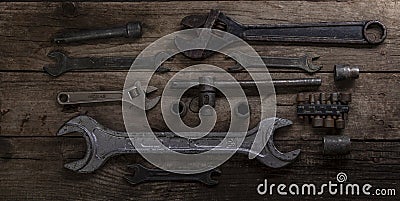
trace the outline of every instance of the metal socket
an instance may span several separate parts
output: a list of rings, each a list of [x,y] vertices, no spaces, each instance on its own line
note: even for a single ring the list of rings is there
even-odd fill
[[[357,67],[352,67],[348,65],[346,65],[336,64],[334,68],[334,77],[335,81],[346,80],[353,80],[359,78],[359,68]]]
[[[329,136],[324,136],[323,141],[323,153],[326,155],[344,155],[349,153],[350,152],[351,142],[350,138],[347,136],[338,136],[333,135]]]
[[[339,118],[335,120],[335,128],[338,129],[344,129],[345,127],[345,119],[344,121],[343,117],[339,117]]]

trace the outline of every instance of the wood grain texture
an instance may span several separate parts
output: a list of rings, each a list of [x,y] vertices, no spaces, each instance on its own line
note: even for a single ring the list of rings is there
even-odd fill
[[[350,183],[370,183],[376,188],[395,188],[399,195],[400,163],[400,36],[400,4],[396,0],[382,1],[366,0],[362,1],[172,1],[154,2],[149,1],[133,2],[77,2],[75,10],[67,9],[64,2],[0,2],[0,190],[1,200],[215,200],[326,199],[330,200],[345,199],[367,200],[372,197],[358,196],[314,196],[288,197],[273,195],[258,196],[256,186],[266,178],[271,183],[313,183],[320,184],[335,180],[338,172],[345,172]],[[267,23],[292,23],[326,21],[380,20],[388,27],[388,36],[384,43],[375,48],[252,44],[260,55],[285,56],[299,56],[305,53],[316,54],[322,56],[316,63],[324,66],[322,71],[312,76],[301,72],[277,70],[271,70],[271,77],[275,79],[310,77],[321,77],[324,83],[318,89],[280,90],[276,97],[277,107],[277,116],[292,120],[294,125],[276,131],[275,142],[280,150],[287,151],[299,148],[303,150],[298,160],[286,167],[278,169],[267,168],[255,160],[249,160],[247,156],[236,155],[220,167],[223,173],[218,178],[220,184],[214,188],[195,183],[161,182],[132,186],[125,181],[123,176],[130,173],[126,165],[134,163],[149,165],[140,155],[125,155],[111,158],[101,169],[91,174],[78,174],[63,168],[63,164],[83,157],[86,147],[83,137],[75,135],[56,137],[56,132],[65,121],[80,114],[89,115],[113,130],[124,130],[120,103],[108,103],[62,107],[56,103],[56,94],[61,91],[100,90],[121,90],[124,84],[127,71],[89,72],[71,72],[57,78],[51,77],[42,72],[43,65],[53,62],[45,55],[55,49],[63,50],[73,56],[134,56],[156,39],[180,29],[179,22],[185,15],[206,13],[213,8],[218,8],[239,22],[248,24]],[[347,128],[340,133],[322,129],[312,129],[310,124],[297,118],[295,114],[295,95],[299,92],[349,92],[353,93]],[[129,21],[143,21],[144,37],[135,40],[119,39],[87,42],[82,44],[58,45],[51,43],[51,39],[57,32],[81,29],[122,25]],[[327,134],[341,134],[350,136],[352,140],[351,154],[339,157],[322,156],[322,137]],[[338,63],[346,63],[361,67],[360,77],[351,86],[343,87],[333,84],[333,66]],[[216,109],[220,118],[214,130],[225,131],[230,122],[227,102],[219,98]],[[165,65],[176,71],[200,62],[190,60],[178,54],[172,61],[167,61]],[[160,105],[147,113],[155,130],[167,130],[160,116]],[[150,84],[161,89],[155,94],[160,94],[164,86],[175,72],[154,75]],[[232,66],[234,62],[226,59],[221,55],[216,55],[203,62],[226,68]],[[259,108],[257,97],[249,96],[251,110],[255,113]],[[197,120],[190,113],[183,119],[190,124],[195,124]],[[245,73],[235,73],[235,79],[250,79]],[[259,114],[253,114],[251,126],[255,125],[260,118]],[[374,197],[379,199],[398,200],[398,196]]]
[[[298,23],[324,21],[380,20],[388,27],[388,37],[382,45],[369,48],[328,47],[322,46],[273,46],[266,44],[253,46],[262,55],[272,55],[277,56],[298,55],[306,52],[322,56],[319,61],[325,65],[324,70],[332,70],[333,65],[339,62],[344,62],[362,67],[362,71],[399,71],[399,31],[397,24],[400,14],[397,12],[400,8],[396,1],[372,1],[319,2],[297,1],[289,2],[285,1],[279,2],[240,2],[240,6],[235,2],[166,2],[108,3],[76,3],[76,9],[72,11],[62,8],[62,3],[6,3],[0,4],[2,12],[0,14],[1,24],[5,29],[0,30],[0,37],[3,41],[0,45],[3,58],[0,62],[0,69],[5,70],[28,70],[41,71],[44,64],[52,62],[45,55],[53,49],[61,49],[67,52],[72,56],[83,56],[87,55],[96,56],[106,55],[111,56],[135,56],[148,45],[160,37],[180,29],[179,23],[182,18],[190,14],[208,13],[211,8],[218,8],[239,22],[247,24]],[[110,26],[123,25],[129,21],[142,21],[144,34],[142,38],[133,40],[123,39],[111,39],[106,42],[102,41],[88,42],[82,45],[56,45],[51,43],[51,39],[57,32]],[[176,63],[182,62],[179,59]]]

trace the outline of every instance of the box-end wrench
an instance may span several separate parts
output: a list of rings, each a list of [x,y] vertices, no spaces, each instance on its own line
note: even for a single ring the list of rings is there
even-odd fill
[[[305,71],[309,73],[313,73],[321,69],[323,67],[319,65],[314,65],[312,62],[318,59],[320,56],[313,56],[306,54],[300,57],[276,57],[264,56],[260,57],[263,62],[267,68],[274,68],[287,69],[296,70],[300,69]],[[229,56],[236,61],[242,61],[242,64],[246,66],[248,70],[260,68],[265,66],[260,66],[252,65],[252,61],[256,61],[254,57],[247,55],[243,53],[234,54]],[[244,70],[243,66],[237,62],[233,67],[228,68],[228,72],[240,72]]]
[[[209,171],[204,172],[195,174],[180,174],[163,170],[156,168],[148,168],[143,166],[139,164],[135,164],[133,165],[129,165],[128,168],[133,170],[135,174],[128,175],[124,178],[131,184],[135,185],[141,183],[152,181],[170,181],[193,182],[200,182],[210,186],[217,185],[218,181],[212,178],[212,176],[221,174],[221,171],[217,169],[213,169]]]
[[[237,22],[218,10],[212,9],[209,14],[201,15],[192,15],[184,17],[181,22],[184,28],[202,28],[219,29],[225,31],[245,40],[250,41],[298,43],[314,43],[337,44],[366,44],[375,45],[383,42],[387,35],[387,28],[380,22],[375,20],[350,22],[327,22],[313,23],[291,24],[282,24],[270,25],[266,24],[250,25],[241,24]],[[211,55],[210,51],[198,50],[192,50],[183,53],[187,56],[194,59],[202,59]],[[182,38],[176,38],[184,41],[175,41],[178,47],[185,42]]]
[[[43,67],[43,70],[50,75],[56,77],[62,75],[63,73],[75,70],[129,70],[136,58],[126,57],[69,57],[64,53],[60,51],[53,51],[46,55],[50,58],[55,60],[57,62],[54,64],[48,64]],[[160,53],[155,56],[155,62],[167,60],[167,55],[163,53]],[[167,68],[162,66],[161,66],[157,68],[156,72],[167,72],[171,70]],[[143,70],[150,69],[144,66]],[[141,58],[144,59],[149,59],[147,58]]]
[[[66,43],[77,42],[96,39],[102,39],[118,37],[133,38],[137,38],[141,37],[142,33],[142,29],[141,24],[140,22],[130,22],[126,24],[126,26],[110,28],[97,29],[93,30],[84,30],[76,32],[72,32],[64,33],[60,34],[53,39],[54,42],[59,44],[62,43]]]
[[[300,153],[300,149],[285,153],[280,152],[275,146],[273,142],[274,131],[279,128],[291,125],[293,123],[289,120],[280,118],[266,119],[260,122],[258,126],[248,131],[246,136],[242,144],[236,142],[234,137],[230,138],[231,143],[219,145],[220,140],[224,138],[227,133],[211,132],[205,137],[195,140],[177,137],[173,132],[153,132],[157,138],[152,138],[150,133],[133,133],[129,135],[125,132],[120,132],[111,130],[99,124],[97,121],[90,117],[82,115],[74,118],[65,123],[59,130],[57,135],[60,136],[70,133],[78,132],[82,134],[86,140],[87,149],[83,159],[65,164],[65,168],[81,173],[87,173],[95,171],[100,167],[111,157],[115,155],[138,153],[139,148],[141,152],[159,154],[163,154],[163,149],[149,145],[149,140],[155,140],[163,142],[164,145],[174,151],[187,154],[204,152],[212,149],[220,153],[224,153],[234,150],[238,153],[245,154],[253,153],[251,149],[258,131],[264,132],[271,131],[271,137],[267,139],[267,144],[257,156],[258,161],[269,167],[277,168],[285,166],[294,161]],[[129,136],[134,139],[135,135],[146,136],[150,137],[142,142],[137,142],[134,146]],[[275,122],[272,127],[266,122],[270,122],[271,120]]]
[[[122,91],[103,91],[83,92],[85,91],[79,92],[60,92],[57,96],[57,102],[62,105],[82,104],[91,103],[107,102],[124,101],[131,103],[134,105],[139,105],[140,98],[144,98],[145,100],[144,110],[149,110],[153,108],[157,105],[160,100],[160,96],[155,97],[150,99],[146,97],[146,93],[147,94],[157,91],[157,88],[152,86],[147,86],[146,90],[142,89],[140,82],[135,82],[134,86],[130,88],[126,89]],[[123,94],[125,93],[127,94],[126,99],[123,99]]]

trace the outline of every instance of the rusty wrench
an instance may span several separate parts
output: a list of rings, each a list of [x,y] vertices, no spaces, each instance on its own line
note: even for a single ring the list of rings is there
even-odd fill
[[[385,39],[387,35],[387,28],[380,22],[375,20],[350,22],[326,22],[314,23],[292,24],[283,24],[271,25],[265,24],[245,25],[237,22],[218,10],[212,9],[209,14],[197,15],[190,15],[183,18],[181,24],[185,28],[201,28],[218,29],[225,31],[245,40],[249,41],[270,42],[301,43],[314,43],[337,44],[367,44],[374,45],[382,43]],[[203,59],[209,56],[212,52],[205,50],[191,50],[182,53],[193,59]],[[188,41],[176,38],[180,40],[174,42],[179,48],[183,46],[179,44],[187,44]]]
[[[265,67],[269,68],[294,69],[301,69],[309,73],[313,73],[321,69],[323,66],[315,65],[312,62],[320,57],[318,56],[312,56],[308,54],[304,55],[299,57],[279,57],[261,56],[260,58],[264,63]],[[245,65],[250,69],[254,69],[259,68],[264,66],[258,66],[252,65],[252,60],[257,59],[243,53],[237,53],[230,56],[235,60],[239,60],[243,62],[244,61],[243,65]],[[232,67],[228,68],[228,72],[240,72],[244,69],[242,65],[237,63]]]
[[[160,100],[160,96],[150,99],[145,95],[153,92],[157,90],[157,88],[152,86],[147,86],[146,90],[143,90],[139,82],[135,82],[134,86],[130,88],[126,89],[122,91],[91,91],[84,92],[86,91],[76,92],[60,92],[57,96],[57,100],[59,104],[64,105],[78,104],[93,103],[105,102],[124,101],[132,103],[138,103],[136,100],[140,101],[140,97],[145,98],[145,105],[143,109],[148,110],[152,109],[157,105]],[[123,94],[125,93],[128,95],[126,99],[123,99]],[[133,105],[139,105],[135,104]]]
[[[64,53],[60,51],[51,51],[47,56],[57,62],[54,64],[48,64],[43,67],[43,70],[50,75],[56,77],[62,75],[63,73],[75,70],[122,70],[129,70],[136,58],[128,57],[69,57]],[[164,61],[168,57],[163,52],[158,54],[154,58],[156,62],[160,61]],[[157,68],[156,72],[167,72],[171,70],[165,67],[161,66]],[[149,68],[143,65],[143,70],[148,69]],[[147,58],[140,58],[143,59],[149,59]]]
[[[59,130],[57,135],[61,136],[69,133],[78,132],[82,134],[86,140],[87,147],[86,154],[83,159],[65,164],[65,168],[82,173],[87,173],[95,171],[105,163],[112,156],[121,154],[138,153],[138,149],[148,152],[161,154],[159,150],[155,147],[150,147],[144,142],[133,145],[131,140],[126,132],[120,132],[111,130],[99,124],[97,121],[90,117],[82,115],[74,118],[65,123]],[[300,153],[300,149],[285,153],[280,152],[275,146],[273,142],[273,135],[275,130],[282,127],[288,126],[292,124],[290,120],[279,118],[273,118],[274,124],[272,128],[262,120],[258,126],[249,130],[242,144],[238,147],[231,146],[238,146],[237,142],[232,145],[210,146],[210,142],[215,142],[215,137],[223,138],[226,133],[213,132],[208,134],[208,137],[202,138],[198,140],[189,140],[185,138],[178,138],[173,136],[176,134],[169,132],[157,132],[153,133],[159,138],[153,140],[159,140],[165,142],[165,146],[169,147],[171,150],[185,153],[189,153],[206,151],[211,149],[218,150],[223,153],[228,150],[233,149],[242,154],[248,154],[252,152],[251,148],[255,139],[258,130],[263,131],[271,130],[271,137],[268,139],[267,144],[260,153],[256,157],[260,162],[269,167],[278,168],[290,164]],[[132,133],[131,137],[136,136]],[[272,119],[265,119],[269,121]]]

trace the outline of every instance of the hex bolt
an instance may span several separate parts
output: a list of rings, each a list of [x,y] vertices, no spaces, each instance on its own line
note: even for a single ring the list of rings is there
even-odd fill
[[[333,135],[331,136],[324,136],[323,141],[323,153],[326,155],[341,155],[348,154],[350,151],[351,145],[351,141],[349,137],[347,136],[339,136]]]
[[[77,42],[96,39],[102,39],[118,37],[133,38],[137,38],[141,37],[142,33],[142,29],[141,24],[140,22],[129,22],[126,26],[120,27],[102,29],[82,31],[76,32],[65,33],[53,39],[54,42],[59,44],[62,43],[68,43]]]
[[[312,126],[315,127],[323,127],[324,123],[323,125],[324,120],[320,115],[316,115],[312,120]],[[314,93],[314,98],[316,101],[317,99],[316,104],[322,104],[321,93],[319,99],[317,96],[319,95],[315,94]]]
[[[346,65],[336,64],[334,68],[334,77],[335,81],[346,80],[353,80],[359,78],[359,68],[357,67],[352,67],[348,65]]]

